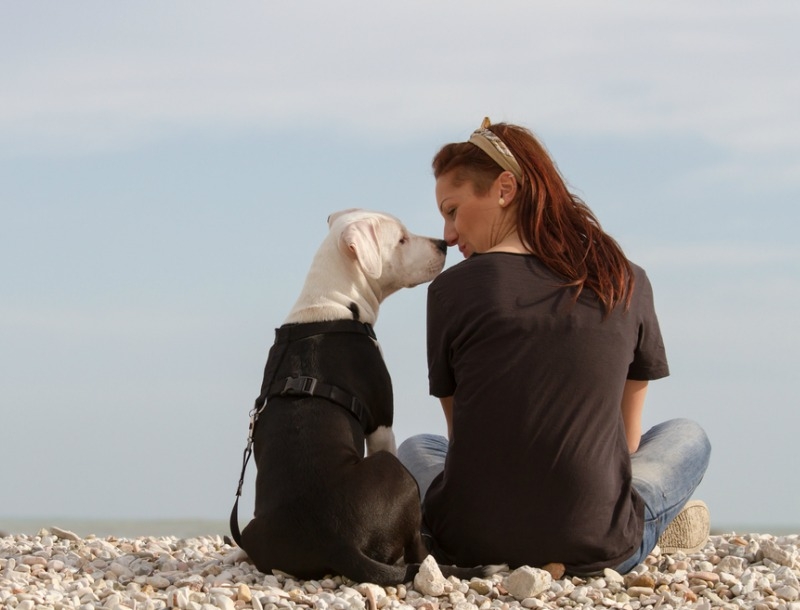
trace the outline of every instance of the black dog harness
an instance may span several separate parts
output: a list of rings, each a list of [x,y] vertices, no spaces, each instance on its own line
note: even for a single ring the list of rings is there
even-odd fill
[[[278,379],[274,379],[278,367],[289,344],[296,341],[323,334],[338,333],[356,333],[366,335],[377,343],[372,325],[354,320],[334,320],[334,321],[293,324],[288,324],[276,329],[276,337],[268,358],[261,395],[257,398],[254,406],[251,410],[247,442],[243,455],[242,469],[230,518],[230,527],[233,538],[237,544],[241,546],[241,535],[238,522],[238,504],[243,488],[246,467],[252,454],[255,429],[259,416],[267,406],[269,399],[277,396],[316,397],[323,398],[332,402],[352,413],[360,423],[364,430],[371,429],[372,424],[370,412],[358,397],[337,386],[315,377],[300,374]]]

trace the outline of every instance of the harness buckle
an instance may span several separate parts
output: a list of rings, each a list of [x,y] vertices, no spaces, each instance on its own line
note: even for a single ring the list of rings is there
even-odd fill
[[[313,395],[318,381],[315,377],[304,376],[292,377],[287,378],[284,387],[280,393],[281,396],[288,395]]]

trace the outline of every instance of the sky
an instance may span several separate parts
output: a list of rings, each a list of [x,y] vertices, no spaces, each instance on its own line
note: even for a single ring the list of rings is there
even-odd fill
[[[544,142],[571,188],[651,279],[672,376],[651,383],[644,414],[645,428],[672,417],[691,417],[706,429],[713,445],[711,464],[695,497],[707,501],[717,531],[800,531],[799,443],[800,285],[800,68],[800,6],[794,1],[622,2],[557,1],[325,2],[98,1],[66,2],[31,0],[4,4],[0,32],[0,328],[0,423],[3,463],[0,469],[0,527],[11,518],[72,519],[227,519],[238,480],[250,408],[258,394],[267,350],[298,294],[331,212],[358,206],[395,214],[415,233],[439,237],[443,226],[434,201],[430,159],[447,142],[466,140],[484,117],[526,125]],[[394,383],[396,440],[423,432],[445,433],[439,402],[427,393],[425,353],[425,285],[392,295],[381,308],[376,330]],[[243,525],[252,511],[255,466],[251,464],[240,511]],[[450,250],[447,265],[461,257]]]

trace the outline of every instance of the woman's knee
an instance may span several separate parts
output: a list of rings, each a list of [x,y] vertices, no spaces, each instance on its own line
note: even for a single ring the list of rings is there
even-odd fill
[[[673,420],[680,428],[680,433],[687,444],[694,447],[698,455],[704,456],[707,464],[710,457],[711,449],[710,439],[704,429],[696,421],[686,418],[680,418]]]
[[[400,461],[404,463],[410,458],[419,454],[420,452],[420,437],[423,435],[416,435],[418,436],[413,436],[406,439],[397,447],[397,456]]]
[[[654,426],[643,435],[639,450],[631,456],[631,460],[634,478],[646,481],[668,481],[688,479],[700,481],[708,466],[711,449],[709,438],[703,428],[693,420],[681,418],[666,421]]]
[[[411,474],[417,482],[421,498],[423,498],[432,481],[443,469],[447,451],[447,441],[444,437],[427,434],[423,434],[410,437],[402,442],[398,450],[398,458],[403,465]]]
[[[442,456],[446,455],[447,447],[447,440],[440,436],[431,434],[419,434],[408,438],[403,441],[398,448],[397,452],[397,456],[400,461],[406,465],[415,461],[435,456]]]
[[[711,446],[710,441],[705,431],[696,421],[686,418],[675,418],[658,424],[645,434],[649,436],[668,438],[672,441],[678,441],[682,444],[686,444],[694,446],[701,450],[702,453],[710,454]]]

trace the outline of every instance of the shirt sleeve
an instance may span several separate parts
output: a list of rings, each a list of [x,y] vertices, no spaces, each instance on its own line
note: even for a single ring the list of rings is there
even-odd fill
[[[628,370],[628,379],[646,381],[662,378],[669,375],[669,368],[664,345],[654,305],[653,291],[649,279],[643,269],[639,272],[634,290],[638,292],[636,300],[636,306],[638,310],[638,337],[633,359]]]

